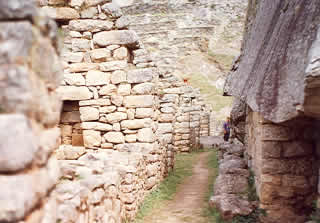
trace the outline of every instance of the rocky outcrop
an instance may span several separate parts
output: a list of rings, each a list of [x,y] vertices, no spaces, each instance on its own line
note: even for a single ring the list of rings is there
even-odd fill
[[[39,14],[33,1],[29,0],[23,1],[12,0],[14,1],[1,1],[0,6],[0,74],[0,150],[1,154],[0,163],[0,182],[1,186],[0,197],[0,222],[21,222],[26,223],[41,222],[56,223],[55,206],[56,200],[51,194],[60,176],[59,170],[56,159],[52,155],[53,150],[58,148],[60,140],[60,130],[55,126],[59,123],[61,103],[56,91],[61,80],[62,72],[57,53],[58,38],[56,34],[57,28],[54,22],[45,18]]]
[[[235,71],[229,75],[225,91],[229,94],[237,97],[244,101],[250,106],[253,111],[261,113],[263,117],[276,123],[286,121],[298,116],[300,112],[315,116],[319,106],[313,99],[317,93],[318,77],[318,65],[315,52],[317,51],[319,35],[317,26],[320,18],[320,7],[317,1],[310,1],[306,4],[302,5],[299,1],[274,1],[271,5],[266,1],[261,1],[255,9],[257,14],[248,21],[247,32],[238,66]]]

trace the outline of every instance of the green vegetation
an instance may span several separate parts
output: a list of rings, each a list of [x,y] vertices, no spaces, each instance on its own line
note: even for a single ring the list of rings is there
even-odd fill
[[[222,69],[226,71],[230,70],[234,59],[234,56],[230,55],[215,53],[211,50],[209,50],[208,55],[210,56],[209,58],[219,65]],[[232,39],[234,38],[228,37]]]
[[[218,162],[217,153],[216,149],[211,151],[208,157],[208,166],[210,174],[209,175],[209,181],[208,190],[205,197],[205,206],[203,212],[203,216],[207,218],[208,219],[208,223],[223,223],[223,219],[220,216],[219,212],[215,209],[210,207],[208,202],[210,198],[213,194],[214,187],[214,183],[218,175]]]
[[[200,90],[201,94],[205,96],[206,102],[212,106],[213,111],[219,111],[223,108],[231,105],[232,103],[232,98],[230,97],[226,97],[222,96],[223,92],[222,90],[218,89],[214,86],[209,83],[210,81],[209,79],[200,74],[193,74],[192,76],[191,74],[189,81],[192,86],[200,86]]]
[[[154,190],[145,198],[144,202],[140,208],[136,218],[136,223],[142,222],[143,218],[150,213],[152,209],[161,207],[166,200],[172,200],[176,192],[178,184],[181,184],[184,179],[188,176],[192,175],[192,168],[193,164],[196,160],[196,156],[197,152],[186,154],[181,154],[177,155],[174,171],[170,172],[168,177]]]
[[[317,201],[315,201],[317,200],[313,201],[312,206],[312,211],[310,216],[310,220],[315,222],[316,223],[320,223],[320,209],[317,208]]]

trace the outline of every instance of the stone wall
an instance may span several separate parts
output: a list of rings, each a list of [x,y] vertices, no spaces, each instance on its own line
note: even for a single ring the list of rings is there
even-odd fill
[[[56,34],[57,28],[54,22],[43,17],[38,12],[32,0],[21,1],[0,1],[0,53],[1,57],[0,66],[0,149],[1,153],[0,164],[0,182],[1,186],[0,199],[0,222],[21,222],[32,223],[37,222],[56,223],[55,197],[49,197],[59,178],[60,174],[56,159],[52,156],[52,152],[60,145],[60,130],[55,126],[59,123],[61,103],[57,95],[56,90],[60,83],[62,72],[57,53],[58,39]]]
[[[318,1],[309,1],[305,4],[298,1],[283,2],[277,0],[270,5],[268,0],[249,1],[247,21],[241,55],[234,65],[225,86],[225,93],[237,97],[231,117],[234,131],[239,139],[246,144],[246,151],[249,165],[255,173],[255,179],[260,201],[260,207],[267,211],[267,215],[262,222],[305,222],[310,216],[312,202],[316,200],[319,195],[319,151],[319,95],[319,54],[319,37],[320,5]]]
[[[119,7],[109,1],[95,1],[91,0],[66,2],[58,1],[39,1],[42,11],[58,22],[60,34],[63,38],[62,60],[64,71],[64,78],[58,90],[63,99],[63,106],[60,125],[62,132],[61,140],[62,144],[55,154],[62,169],[62,177],[53,193],[58,201],[57,215],[60,222],[121,222],[134,218],[143,199],[174,167],[175,143],[174,139],[176,115],[185,84],[180,80],[171,74],[159,77],[158,69],[134,31],[127,30],[128,22]],[[188,113],[187,126],[193,126],[195,131],[192,136],[189,128],[185,137],[190,144],[186,143],[184,152],[198,147],[200,130],[200,112],[208,112],[203,102],[199,102],[200,93],[188,86],[190,97],[188,111],[181,111]],[[207,130],[208,120],[204,118],[202,133]]]
[[[255,174],[255,179],[257,190],[260,200],[260,207],[269,211],[265,222],[304,222],[308,213],[310,214],[312,203],[316,198],[318,179],[318,164],[315,144],[314,134],[317,129],[315,123],[312,119],[299,119],[278,125],[266,120],[257,113],[250,111],[248,115],[247,124],[248,141],[247,154],[249,158],[249,164]]]

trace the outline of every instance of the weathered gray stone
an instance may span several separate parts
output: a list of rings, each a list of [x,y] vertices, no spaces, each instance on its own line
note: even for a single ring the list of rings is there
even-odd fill
[[[211,207],[217,208],[221,216],[224,220],[230,220],[234,217],[238,215],[246,216],[250,214],[253,210],[252,206],[250,204],[247,200],[242,199],[238,196],[236,195],[224,194],[222,195],[214,196],[210,199],[209,203]]]
[[[118,30],[120,31],[108,31],[100,32],[94,35],[93,37],[94,43],[99,44],[97,45],[102,46],[115,45],[113,44],[120,45],[125,45],[131,48],[135,48],[139,45],[138,40],[139,39],[137,35],[134,31],[122,30]]]
[[[2,20],[15,19],[21,19],[30,18],[35,15],[36,15],[36,8],[35,1],[33,0],[23,0],[25,1],[17,0],[12,0],[8,1],[1,1],[0,4],[0,19]]]
[[[305,101],[305,84],[308,64],[309,50],[317,37],[319,16],[319,6],[316,0],[310,1],[302,6],[300,1],[291,1],[287,3],[283,11],[283,1],[277,0],[270,5],[268,1],[260,1],[256,7],[257,11],[251,21],[247,23],[247,30],[242,48],[243,50],[238,62],[234,67],[228,78],[225,88],[226,93],[237,97],[246,102],[254,112],[259,112],[265,119],[278,123],[286,121],[298,116],[298,105],[303,106]],[[295,12],[300,7],[299,14]],[[296,26],[290,26],[293,22]]]
[[[45,196],[48,192],[55,184],[59,177],[59,173],[55,159],[50,159],[47,166],[45,168],[28,173],[13,175],[7,175],[0,176],[0,184],[2,185],[2,189],[0,192],[0,221],[5,222],[16,222],[20,220],[35,207],[38,203],[40,198]]]
[[[72,51],[75,52],[85,52],[90,50],[91,48],[90,41],[86,39],[72,39]]]
[[[83,19],[81,20],[74,20],[70,21],[69,25],[69,29],[76,31],[82,32],[86,31],[97,32],[102,31],[106,31],[111,30],[113,26],[113,22],[109,21],[100,20],[88,19]]]
[[[26,21],[22,21],[20,22],[12,23],[8,22],[4,22],[0,24],[1,31],[0,34],[1,41],[0,46],[0,64],[14,63],[17,59],[19,57],[25,58],[29,56],[30,48],[32,45],[32,26],[30,22]],[[0,4],[1,10],[5,10],[5,8],[2,8],[1,4],[10,4],[11,1],[1,1]],[[11,2],[20,6],[24,4],[24,3],[15,0]],[[26,4],[30,4],[31,0],[28,0]],[[22,7],[21,9],[25,10]],[[1,13],[0,16],[1,19]]]
[[[82,75],[78,73],[74,73],[70,74],[71,73],[65,73],[64,76],[64,80],[68,85],[81,86],[85,85],[85,79]]]
[[[127,61],[113,61],[109,62],[105,62],[100,64],[100,70],[103,71],[109,71],[122,70],[126,68],[128,66]]]
[[[115,24],[118,29],[123,29],[128,28],[128,27],[130,24],[130,19],[126,16],[122,16],[118,19],[117,20]]]
[[[127,77],[128,83],[133,83],[135,84],[140,83],[151,82],[155,76],[156,74],[156,70],[153,68],[147,68],[143,69],[140,69],[132,70],[128,72]]]
[[[145,95],[150,94],[154,91],[155,85],[152,83],[143,83],[135,85],[132,89],[132,93],[134,94],[141,95]]]
[[[0,172],[12,172],[16,171],[21,170],[31,163],[38,149],[38,146],[35,139],[26,117],[20,114],[15,115],[0,115],[0,128],[4,131],[1,131],[0,138],[0,150],[1,154],[0,159]]]
[[[125,107],[130,108],[136,108],[140,107],[144,108],[148,107],[152,107],[154,102],[154,99],[152,95],[144,95],[142,96],[125,96],[124,98],[124,102],[123,102]]]
[[[118,4],[116,4],[112,2],[113,3],[109,3],[105,4],[101,7],[103,10],[104,11],[108,14],[115,18],[118,18],[122,16],[122,13],[121,9]]]

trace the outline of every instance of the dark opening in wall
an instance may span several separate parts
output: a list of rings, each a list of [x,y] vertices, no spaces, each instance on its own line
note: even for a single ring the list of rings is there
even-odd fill
[[[61,131],[61,140],[62,144],[76,146],[84,146],[83,137],[81,126],[80,114],[79,109],[79,102],[77,101],[64,101],[63,103],[63,107],[61,115],[60,125]]]

